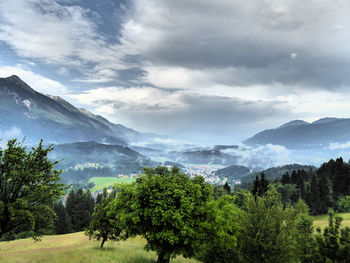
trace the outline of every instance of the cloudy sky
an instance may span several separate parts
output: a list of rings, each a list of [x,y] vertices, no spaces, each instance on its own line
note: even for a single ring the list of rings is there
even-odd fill
[[[291,0],[287,1],[275,0],[106,0],[0,0],[0,77],[16,74],[40,92],[61,96],[76,106],[85,108],[110,120],[138,130],[166,134],[178,139],[206,144],[236,143],[263,129],[276,127],[293,119],[315,120],[326,116],[350,117],[350,4],[347,0]]]

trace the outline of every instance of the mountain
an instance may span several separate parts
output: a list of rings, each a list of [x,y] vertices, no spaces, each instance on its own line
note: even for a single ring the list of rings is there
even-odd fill
[[[90,178],[95,177],[114,177],[121,174],[126,175],[137,174],[142,172],[143,167],[153,167],[159,164],[125,146],[118,145],[102,144],[95,142],[77,142],[73,143],[54,145],[54,149],[49,154],[49,159],[60,162],[56,165],[56,169],[62,169],[63,171],[60,177],[62,182],[68,185],[71,184],[87,184]]]
[[[331,143],[345,143],[350,141],[350,119],[332,118],[324,118],[310,123],[298,120],[287,123],[275,129],[265,130],[244,141],[245,144],[254,146],[259,145],[272,144],[285,146],[290,149],[322,149],[326,147]]]
[[[34,90],[17,76],[12,76],[7,78],[0,78],[0,132],[5,133],[14,129],[21,132],[18,136],[26,136],[26,143],[36,143],[41,139],[50,143],[64,143],[82,141],[93,141],[118,145],[126,145],[132,141],[141,140],[150,135],[140,133],[134,130],[121,125],[112,123],[100,116],[91,113],[83,109],[78,109],[63,99],[57,96],[44,95]]]
[[[59,160],[59,168],[64,169],[78,165],[83,166],[87,164],[98,164],[98,166],[106,166],[111,167],[121,173],[121,168],[123,168],[123,173],[128,173],[141,172],[143,166],[153,166],[157,164],[147,157],[125,146],[117,145],[103,144],[91,141],[92,142],[80,142],[54,145],[54,150],[50,153],[49,157],[54,160]]]

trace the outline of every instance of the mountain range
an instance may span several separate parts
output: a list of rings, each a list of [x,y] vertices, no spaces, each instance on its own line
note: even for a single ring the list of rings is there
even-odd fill
[[[245,144],[253,146],[269,144],[280,145],[290,149],[323,149],[333,143],[346,143],[350,141],[350,119],[346,118],[323,118],[310,123],[300,120],[295,120],[287,123],[275,129],[271,129],[265,130],[244,141]]]
[[[47,95],[37,92],[28,85],[17,76],[14,75],[7,78],[0,78],[0,131],[9,131],[15,129],[27,138],[27,143],[36,143],[41,139],[48,143],[65,143],[81,141],[93,141],[118,145],[127,145],[133,141],[137,141],[155,136],[152,134],[141,133],[119,124],[115,124],[110,122],[101,116],[95,115],[84,109],[78,109],[60,97],[56,96]]]
[[[193,164],[208,164],[228,166],[233,165],[243,165],[255,170],[296,162],[301,163],[318,164],[330,158],[342,156],[347,157],[344,152],[340,152],[336,149],[329,149],[330,144],[337,143],[341,145],[350,141],[350,119],[324,118],[311,123],[300,120],[295,120],[284,124],[277,128],[265,130],[244,141],[242,145],[234,145],[198,146],[191,144],[178,144],[166,137],[149,133],[142,133],[122,125],[113,123],[99,115],[95,115],[84,109],[77,108],[60,97],[40,93],[34,90],[17,76],[13,76],[5,78],[0,78],[0,138],[5,140],[11,137],[21,138],[26,137],[26,144],[37,144],[40,139],[44,139],[44,144],[55,143],[55,153],[59,158],[66,159],[61,163],[67,166],[85,161],[90,162],[96,160],[100,163],[105,163],[107,159],[110,166],[113,159],[114,161],[113,167],[118,159],[122,165],[127,163],[139,170],[144,164],[154,165],[149,157],[161,162],[168,161]],[[280,145],[294,151],[285,151],[285,160],[279,157],[284,157],[281,153],[283,147],[271,147],[271,145]],[[223,171],[223,173],[237,171],[241,172],[238,166]],[[9,132],[16,131],[14,136],[6,136]],[[106,157],[103,151],[109,152]],[[267,147],[258,147],[262,145],[267,145]],[[249,173],[244,170],[242,174]]]

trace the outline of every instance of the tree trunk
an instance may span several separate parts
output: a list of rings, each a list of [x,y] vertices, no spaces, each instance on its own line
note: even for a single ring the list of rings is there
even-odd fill
[[[158,256],[158,258],[157,263],[168,263],[170,262],[170,258],[166,258],[165,255],[165,253],[160,253]]]
[[[100,248],[102,249],[104,244],[106,240],[106,238],[103,238],[102,241]]]

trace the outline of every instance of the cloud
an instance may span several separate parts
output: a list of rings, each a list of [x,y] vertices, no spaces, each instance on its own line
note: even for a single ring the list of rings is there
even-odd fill
[[[237,156],[237,165],[240,165],[248,167],[257,168],[263,168],[265,169],[270,167],[279,166],[283,165],[297,162],[296,158],[292,151],[289,150],[282,146],[269,144],[257,147],[252,147],[242,144],[241,143],[237,149],[230,149],[222,150],[223,153],[231,154],[232,155]]]
[[[6,143],[7,140],[21,137],[23,136],[22,131],[21,129],[15,126],[14,125],[11,129],[7,130],[0,131],[0,138]]]
[[[44,77],[31,71],[24,69],[19,66],[14,67],[8,66],[0,66],[0,77],[4,78],[13,75],[17,75],[30,86],[37,91],[45,94],[56,95],[64,95],[68,93],[67,89],[64,85],[59,82]]]
[[[66,97],[75,105],[85,107],[114,121],[144,131],[165,133],[184,138],[194,138],[204,143],[229,143],[244,139],[263,129],[279,126],[291,119],[305,119],[310,121],[329,115],[346,118],[350,113],[348,89],[350,84],[350,51],[348,47],[350,32],[349,2],[344,0],[336,1],[328,0],[292,1],[262,0],[243,1],[209,0],[136,0],[120,2],[102,1],[98,6],[94,1],[6,0],[0,2],[0,40],[8,45],[20,60],[35,69],[34,73],[21,66],[18,73],[12,73],[4,67],[0,72],[19,75],[34,88],[49,94],[73,93]],[[43,76],[50,69],[58,74],[65,86]]]
[[[350,20],[345,11],[350,9],[349,2],[325,0],[321,3],[315,0],[306,2],[299,0],[295,0],[282,3],[274,0],[258,1],[203,1],[139,0],[134,3],[134,11],[123,25],[121,33],[121,42],[124,49],[129,50],[134,54],[139,54],[146,63],[145,69],[160,68],[169,68],[168,77],[180,75],[180,79],[187,80],[182,73],[181,68],[198,70],[223,69],[231,68],[235,71],[230,80],[233,85],[240,85],[249,86],[259,84],[272,84],[276,82],[286,85],[306,85],[312,88],[333,88],[350,83],[350,78],[345,69],[350,65],[350,52],[347,46],[349,39],[349,31]],[[149,78],[155,85],[172,85],[171,81],[164,81],[163,76],[158,77],[153,75],[151,70]]]
[[[0,2],[0,39],[8,44],[20,57],[36,59],[45,63],[77,69],[88,79],[98,76],[102,78],[110,75],[110,71],[128,68],[128,63],[123,62],[123,54],[119,51],[118,44],[111,42],[104,36],[98,32],[98,20],[95,13],[91,10],[72,3],[64,5],[62,1],[38,0],[14,0]]]
[[[87,91],[82,94],[71,95],[71,99],[76,101],[79,104],[89,105],[89,109],[95,113],[104,115],[115,122],[122,123],[128,126],[145,131],[156,132],[173,136],[174,138],[186,141],[194,141],[207,144],[216,143],[232,143],[244,139],[258,131],[263,127],[267,127],[272,124],[276,125],[276,118],[287,117],[291,114],[283,103],[279,103],[275,101],[249,101],[231,97],[198,95],[184,90],[167,90],[150,87],[135,87],[127,89],[115,87],[107,87]],[[260,126],[252,125],[262,121]]]
[[[346,149],[350,148],[350,142],[345,142],[347,143],[330,143],[330,146],[329,144],[328,149],[333,150]]]

